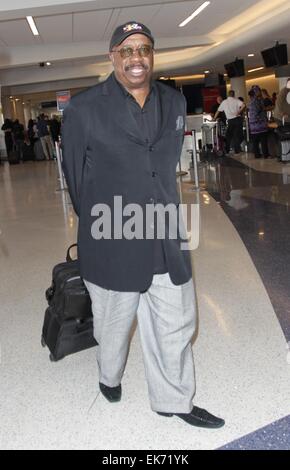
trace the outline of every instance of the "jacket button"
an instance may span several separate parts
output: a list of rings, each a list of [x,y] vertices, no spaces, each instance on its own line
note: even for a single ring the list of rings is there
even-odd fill
[[[151,153],[154,149],[154,147],[153,146],[149,146],[149,150]]]
[[[152,174],[152,178],[155,178],[157,176],[157,172],[153,171]]]

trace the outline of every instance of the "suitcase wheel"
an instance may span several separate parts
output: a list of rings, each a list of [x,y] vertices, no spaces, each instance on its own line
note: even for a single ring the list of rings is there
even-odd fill
[[[46,343],[43,336],[41,338],[41,345],[44,349],[46,347]]]

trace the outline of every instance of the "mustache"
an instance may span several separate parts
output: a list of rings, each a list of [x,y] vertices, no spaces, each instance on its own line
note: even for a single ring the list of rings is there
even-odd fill
[[[137,67],[135,66],[139,67],[142,67],[145,71],[149,70],[149,66],[147,64],[141,63],[133,63],[135,64],[127,65],[125,67],[125,71],[129,71],[131,69]]]

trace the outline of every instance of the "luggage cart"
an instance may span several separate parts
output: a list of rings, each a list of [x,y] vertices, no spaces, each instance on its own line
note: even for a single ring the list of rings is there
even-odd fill
[[[205,122],[202,126],[202,149],[200,153],[201,160],[209,160],[217,158],[224,156],[224,147],[223,143],[224,141],[225,127],[222,121],[209,121]]]

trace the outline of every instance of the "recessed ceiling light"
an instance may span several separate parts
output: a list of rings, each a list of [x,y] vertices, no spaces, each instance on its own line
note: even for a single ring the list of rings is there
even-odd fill
[[[47,67],[48,66],[51,66],[51,62],[46,62]]]
[[[210,5],[211,2],[210,1],[206,1],[186,19],[181,23],[180,22],[179,27],[183,27],[186,25],[202,12],[206,7]]]
[[[206,74],[209,74],[210,72],[211,71],[207,70],[203,72]]]
[[[254,57],[256,55],[252,53],[251,53],[247,55],[249,56],[247,57]]]
[[[32,16],[26,16],[26,18],[28,22],[30,27],[33,34],[33,35],[38,36],[39,36],[39,33],[37,29],[36,25]]]

